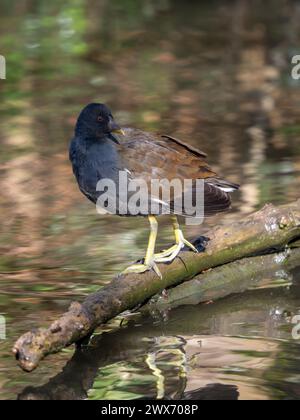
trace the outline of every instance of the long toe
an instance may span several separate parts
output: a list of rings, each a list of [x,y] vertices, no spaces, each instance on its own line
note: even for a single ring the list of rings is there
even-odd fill
[[[183,237],[182,238],[178,244],[163,252],[159,254],[155,254],[154,259],[155,263],[169,263],[173,261],[185,247],[186,247],[196,253],[198,253],[198,251],[195,246],[188,241]]]
[[[162,278],[162,276],[155,262],[152,263],[148,265],[146,264],[135,264],[128,267],[121,273],[125,275],[128,274],[141,274],[152,270],[156,273],[158,277]]]
[[[178,255],[184,246],[183,242],[174,246],[173,249],[172,253],[166,256],[160,257],[161,256],[155,257],[154,261],[157,263],[169,263],[173,261]]]
[[[185,246],[193,251],[193,252],[198,253],[198,251],[196,247],[188,241],[185,239],[183,240],[184,246]]]
[[[169,256],[173,254],[176,249],[177,249],[178,245],[175,245],[167,249],[162,251],[162,252],[155,254],[154,255],[154,261],[156,261],[158,259],[164,258]]]

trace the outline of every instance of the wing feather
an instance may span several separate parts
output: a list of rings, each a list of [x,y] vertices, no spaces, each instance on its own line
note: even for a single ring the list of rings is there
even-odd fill
[[[182,181],[187,180],[204,180],[204,212],[205,216],[210,216],[228,210],[231,205],[231,199],[229,193],[239,188],[237,184],[232,183],[222,179],[210,168],[206,160],[207,155],[203,152],[171,136],[161,136],[139,130],[128,128],[124,130],[125,136],[120,139],[120,144],[118,147],[121,160],[124,164],[124,168],[130,172],[132,178],[144,179],[148,184],[150,190],[151,180],[156,179],[160,180],[164,179],[171,180],[178,179]],[[168,209],[172,212],[176,214],[176,209],[174,204],[175,198],[173,195],[168,203],[161,203],[161,213]],[[159,200],[163,197],[149,197],[149,203]],[[192,197],[196,195],[196,187],[193,186]]]

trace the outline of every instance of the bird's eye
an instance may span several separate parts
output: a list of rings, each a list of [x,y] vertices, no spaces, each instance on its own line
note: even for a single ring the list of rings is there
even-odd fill
[[[104,120],[105,119],[101,116],[98,116],[97,119],[98,122],[103,122]]]

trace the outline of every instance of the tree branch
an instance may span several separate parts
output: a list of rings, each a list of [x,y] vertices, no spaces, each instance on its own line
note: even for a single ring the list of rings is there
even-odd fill
[[[99,291],[88,296],[82,304],[75,302],[71,304],[70,309],[48,328],[41,328],[24,334],[16,343],[13,350],[21,368],[28,372],[34,370],[42,359],[49,354],[57,352],[63,348],[81,340],[88,336],[100,325],[126,310],[131,309],[143,303],[164,289],[172,287],[192,278],[203,271],[218,266],[271,249],[282,249],[291,242],[300,238],[300,201],[278,208],[268,204],[260,211],[245,219],[228,226],[215,227],[208,235],[210,239],[205,252],[197,254],[185,251],[171,265],[161,264],[159,268],[164,278],[160,279],[154,272],[148,272],[141,275],[132,275],[120,276],[112,280],[110,284],[104,287]]]
[[[275,287],[283,286],[289,284],[289,279],[284,277],[286,273],[285,270],[290,270],[299,265],[300,257],[300,248],[293,249],[289,248],[279,253],[258,256],[246,258],[230,263],[221,266],[201,274],[197,276],[193,279],[169,290],[167,296],[158,295],[152,298],[149,303],[143,306],[140,311],[144,313],[149,311],[169,309],[184,305],[195,305],[202,303],[216,300],[234,294],[242,293],[250,289],[258,287],[262,287],[262,281],[272,274],[273,280],[268,286]],[[278,283],[274,281],[277,272]]]

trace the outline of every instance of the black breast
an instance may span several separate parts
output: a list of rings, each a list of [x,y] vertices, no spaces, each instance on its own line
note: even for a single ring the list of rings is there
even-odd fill
[[[83,139],[76,137],[72,140],[70,147],[70,160],[72,164],[74,174],[76,177],[79,187],[83,194],[93,202],[96,203],[99,196],[97,189],[97,183],[101,180],[105,178],[118,182],[119,166],[119,159],[115,145],[109,138],[101,139]]]

